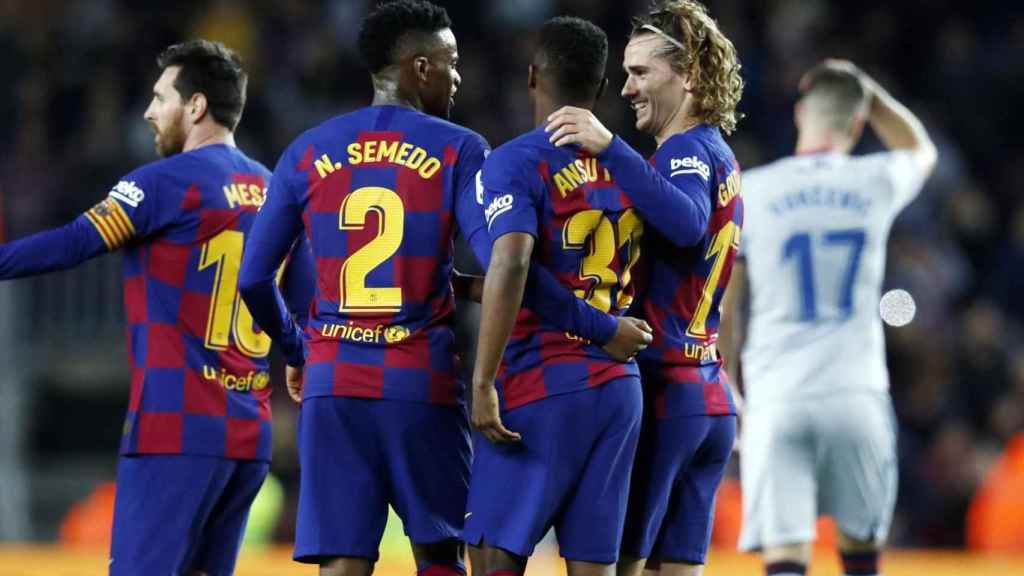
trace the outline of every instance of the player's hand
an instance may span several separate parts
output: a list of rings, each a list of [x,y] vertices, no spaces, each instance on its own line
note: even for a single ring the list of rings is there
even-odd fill
[[[588,154],[596,156],[604,151],[612,143],[613,135],[596,117],[590,110],[569,106],[564,106],[549,116],[545,131],[550,134],[549,140],[556,146],[575,144]]]
[[[603,346],[604,350],[615,359],[621,362],[629,361],[638,353],[648,347],[653,339],[653,331],[649,324],[643,320],[631,317],[617,317],[618,324],[615,334],[611,340]]]
[[[297,403],[301,404],[303,395],[304,371],[304,367],[294,367],[286,364],[286,386],[289,396]]]
[[[490,441],[494,443],[500,443],[517,442],[521,440],[521,434],[506,429],[501,421],[497,391],[493,382],[474,384],[472,403],[472,414],[471,421],[473,426]]]

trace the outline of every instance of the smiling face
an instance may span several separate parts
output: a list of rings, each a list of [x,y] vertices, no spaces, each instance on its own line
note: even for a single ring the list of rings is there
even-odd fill
[[[144,114],[144,119],[149,122],[155,133],[155,144],[158,154],[163,157],[171,156],[182,151],[186,140],[185,111],[185,104],[179,92],[174,86],[174,82],[180,69],[180,66],[168,66],[163,72],[153,87],[153,97]]]
[[[458,53],[456,40],[451,29],[445,28],[435,33],[435,37],[432,42],[433,47],[426,57],[429,63],[426,78],[420,86],[420,98],[426,113],[444,118],[449,118],[454,104],[454,98],[462,79],[456,68],[458,61]]]
[[[629,101],[636,114],[636,129],[656,137],[663,132],[681,111],[687,94],[685,77],[673,68],[668,58],[658,54],[665,47],[666,41],[654,34],[641,34],[633,37],[625,48],[623,67],[628,76],[621,92],[622,97]]]

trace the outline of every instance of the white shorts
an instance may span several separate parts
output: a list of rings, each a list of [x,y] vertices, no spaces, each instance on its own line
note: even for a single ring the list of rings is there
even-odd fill
[[[843,393],[836,396],[748,407],[741,421],[740,467],[743,502],[743,523],[739,546],[741,550],[757,550],[767,547],[814,541],[817,516],[831,516],[842,533],[857,540],[883,542],[888,534],[897,492],[897,464],[895,419],[888,395]]]

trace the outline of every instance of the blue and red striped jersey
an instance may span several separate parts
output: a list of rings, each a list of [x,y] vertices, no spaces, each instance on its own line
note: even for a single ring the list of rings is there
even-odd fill
[[[391,399],[453,405],[462,402],[463,384],[457,377],[453,327],[454,302],[450,279],[453,263],[455,223],[467,232],[482,226],[481,210],[476,200],[476,176],[488,149],[486,142],[473,131],[405,107],[385,105],[367,107],[332,119],[304,133],[286,149],[275,169],[268,198],[256,225],[243,272],[243,290],[260,317],[274,318],[274,299],[263,300],[263,280],[287,240],[305,232],[316,260],[317,279],[314,302],[304,344],[290,336],[286,320],[271,333],[280,335],[291,364],[305,364],[304,397],[339,396]]]
[[[94,227],[109,250],[124,247],[124,285],[129,359],[131,364],[131,394],[121,447],[121,454],[197,454],[232,458],[269,460],[271,449],[268,358],[270,339],[259,330],[237,292],[237,280],[245,236],[264,197],[270,171],[232,146],[210,145],[148,164],[126,175],[111,191],[108,198],[83,215]]]
[[[644,225],[628,199],[596,159],[571,149],[554,147],[541,127],[498,147],[486,161],[481,175],[485,196],[485,217],[492,240],[509,233],[529,233],[536,238],[533,261],[551,272],[566,287],[599,311],[620,316],[634,298],[630,271],[639,258]],[[528,308],[520,310],[495,383],[505,411],[548,397],[598,386],[617,377],[639,374],[635,363],[620,363],[610,358],[599,346],[560,329]]]
[[[739,243],[743,216],[739,167],[733,153],[715,126],[701,125],[665,140],[650,161],[656,172],[706,208],[709,214],[706,228],[696,241],[682,245],[674,236],[676,230],[653,225],[653,219],[645,217],[648,227],[643,249],[644,259],[638,279],[638,302],[643,316],[654,328],[654,341],[638,358],[646,374],[657,375],[656,381],[645,381],[645,387],[656,396],[655,407],[658,416],[735,414],[735,406],[717,347],[720,303],[729,279]]]

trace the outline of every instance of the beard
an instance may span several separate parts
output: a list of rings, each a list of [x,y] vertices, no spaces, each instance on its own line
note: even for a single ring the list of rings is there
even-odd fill
[[[156,136],[155,145],[157,153],[162,157],[168,157],[182,152],[186,137],[185,132],[181,124],[182,117],[180,116],[170,123],[163,130],[155,126]]]

